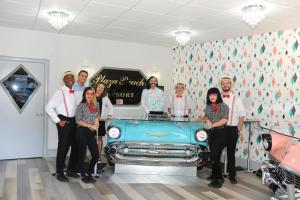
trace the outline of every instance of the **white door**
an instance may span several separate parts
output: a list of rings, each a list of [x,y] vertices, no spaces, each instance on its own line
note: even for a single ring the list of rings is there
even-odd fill
[[[45,115],[44,110],[46,86],[45,73],[48,68],[48,61],[39,59],[25,59],[0,56],[0,99],[0,160],[5,159],[27,158],[38,157],[43,157],[46,147]]]

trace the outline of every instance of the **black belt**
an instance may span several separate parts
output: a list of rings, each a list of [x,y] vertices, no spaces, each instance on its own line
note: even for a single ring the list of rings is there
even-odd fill
[[[222,126],[214,127],[210,129],[208,129],[214,131],[215,130],[219,130],[227,127],[229,126],[223,125]]]
[[[58,117],[60,120],[68,121],[69,122],[76,123],[75,117],[69,117],[59,114]]]
[[[237,128],[237,126],[229,126],[227,125],[228,128]]]

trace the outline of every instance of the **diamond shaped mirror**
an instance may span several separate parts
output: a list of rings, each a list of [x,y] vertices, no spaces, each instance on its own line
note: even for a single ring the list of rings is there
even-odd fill
[[[1,80],[1,85],[19,112],[20,113],[22,112],[30,100],[41,84],[40,83],[23,65],[19,65],[18,67],[5,77]]]

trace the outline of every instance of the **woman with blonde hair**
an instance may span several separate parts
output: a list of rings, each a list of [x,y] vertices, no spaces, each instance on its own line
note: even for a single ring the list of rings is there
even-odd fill
[[[112,117],[113,113],[113,106],[109,98],[108,98],[106,85],[103,83],[100,82],[96,84],[95,89],[95,95],[97,103],[98,101],[99,107],[99,114],[100,118],[98,132],[98,142],[99,160],[101,163],[102,159],[101,161],[101,156],[103,145],[103,138],[106,134],[106,129],[105,120]]]

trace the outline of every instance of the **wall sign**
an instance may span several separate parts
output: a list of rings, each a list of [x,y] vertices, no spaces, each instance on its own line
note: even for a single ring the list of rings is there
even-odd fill
[[[114,105],[137,105],[140,103],[141,97],[142,92],[146,85],[146,80],[145,76],[142,72],[138,70],[134,70],[114,68],[102,67],[90,80],[90,85],[95,86],[99,82],[106,84],[109,98]]]

